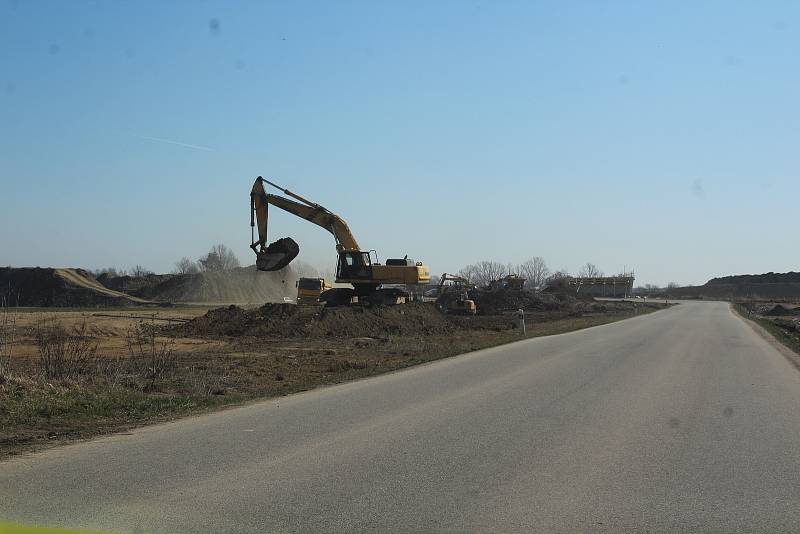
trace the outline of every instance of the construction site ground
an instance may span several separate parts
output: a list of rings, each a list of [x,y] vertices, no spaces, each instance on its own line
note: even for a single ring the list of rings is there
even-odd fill
[[[347,307],[328,309],[279,304],[245,308],[239,306],[146,308],[68,309],[6,308],[0,312],[5,356],[0,357],[0,457],[253,400],[292,393],[382,373],[524,338],[515,324],[515,310],[494,308],[491,314],[472,316],[444,316],[431,302],[405,305],[370,309]],[[557,334],[611,322],[658,310],[665,305],[619,302],[562,301],[548,297],[546,307],[528,302],[526,337]],[[72,333],[85,324],[84,336],[96,350],[70,376],[48,377],[42,368],[42,330],[58,325],[63,332]],[[131,333],[152,332],[152,337],[145,343]]]

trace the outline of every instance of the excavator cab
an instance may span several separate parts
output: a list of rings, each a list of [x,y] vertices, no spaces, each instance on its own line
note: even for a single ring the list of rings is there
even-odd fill
[[[372,262],[369,252],[355,251],[340,251],[336,275],[337,280],[372,280]]]

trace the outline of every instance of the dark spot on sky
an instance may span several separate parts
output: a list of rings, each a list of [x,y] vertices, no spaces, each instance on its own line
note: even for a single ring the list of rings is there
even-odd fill
[[[621,85],[626,85],[628,84],[630,80],[628,76],[624,74],[622,74],[617,77],[616,82]]]
[[[672,428],[677,428],[679,427],[681,423],[680,419],[674,417],[669,420],[669,426]]]
[[[237,59],[235,63],[235,68],[240,71],[245,69],[246,65],[244,61],[240,59]]]
[[[132,59],[136,56],[136,52],[135,50],[131,48],[127,48],[124,52],[124,56],[128,59]]]
[[[8,3],[9,8],[13,10],[16,10],[19,6],[19,0],[9,0]]]
[[[703,185],[701,179],[695,179],[692,185],[692,192],[697,198],[702,199],[705,197],[705,193]]]
[[[730,417],[732,416],[734,412],[733,408],[729,406],[730,407],[726,407],[723,411],[723,413],[726,417]]]
[[[786,31],[788,27],[787,23],[783,21],[776,21],[773,25],[773,29],[777,31]]]
[[[742,65],[743,61],[741,57],[736,56],[732,55],[729,55],[724,58],[724,63],[726,66],[735,67]]]
[[[219,19],[215,18],[213,18],[208,21],[209,30],[212,35],[218,35],[220,31],[220,23]]]
[[[13,95],[16,91],[16,85],[12,82],[7,82],[4,86],[4,93],[9,96]]]
[[[53,43],[48,46],[48,50],[49,54],[53,55],[57,55],[60,51],[60,46],[57,44]]]

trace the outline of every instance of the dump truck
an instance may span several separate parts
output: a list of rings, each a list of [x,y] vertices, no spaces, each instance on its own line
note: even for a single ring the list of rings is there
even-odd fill
[[[327,283],[324,278],[316,278],[300,277],[296,283],[297,291],[296,303],[299,305],[308,304],[316,304],[320,302],[320,296],[326,291],[332,288],[331,284]]]

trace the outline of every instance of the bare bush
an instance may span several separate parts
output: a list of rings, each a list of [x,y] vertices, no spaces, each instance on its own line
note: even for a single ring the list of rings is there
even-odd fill
[[[528,288],[537,289],[541,288],[545,284],[550,272],[543,258],[537,256],[532,258],[517,266],[517,270],[520,276],[526,278],[526,285]]]
[[[111,278],[119,277],[123,276],[127,276],[128,272],[124,269],[118,269],[114,267],[108,267],[104,268],[100,268],[91,272],[96,278],[102,275],[106,275]]]
[[[458,274],[466,279],[472,284],[480,286],[488,286],[490,282],[498,279],[505,274],[509,274],[508,271],[510,267],[495,261],[488,261],[484,260],[467,266],[460,270]]]
[[[198,263],[202,271],[222,271],[231,270],[240,266],[240,263],[233,251],[223,244],[219,244],[212,247],[209,253],[199,259]]]
[[[138,264],[132,268],[131,267],[130,274],[133,277],[145,277],[154,274],[152,271]]]
[[[571,274],[565,269],[561,269],[554,272],[549,275],[546,280],[545,285],[552,288],[559,287],[566,287],[570,278],[571,278]]]
[[[182,257],[176,264],[174,272],[177,274],[197,274],[200,270],[199,266],[196,262],[192,260],[187,257]]]
[[[587,262],[579,271],[578,276],[585,278],[596,278],[604,276],[603,272],[595,265],[593,263]]]
[[[85,370],[94,357],[97,351],[97,343],[89,331],[86,320],[71,328],[65,327],[62,322],[51,317],[41,319],[36,323],[33,330],[35,342],[38,350],[40,367],[47,378],[74,378]]]
[[[132,359],[145,365],[144,373],[147,378],[154,380],[163,377],[175,369],[177,360],[174,350],[175,338],[169,338],[162,340],[158,339],[153,325],[143,322],[139,322],[128,330],[126,338],[129,353]]]

